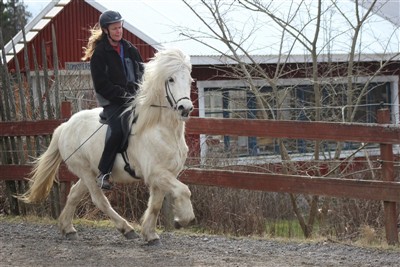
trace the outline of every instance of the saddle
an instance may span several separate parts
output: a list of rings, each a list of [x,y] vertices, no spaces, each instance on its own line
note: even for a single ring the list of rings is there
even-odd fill
[[[129,163],[129,159],[127,154],[127,150],[129,143],[129,136],[133,125],[137,120],[137,116],[134,116],[134,118],[131,124],[129,124],[129,114],[130,113],[126,112],[120,116],[122,116],[122,117],[121,121],[123,133],[123,139],[121,143],[121,145],[119,149],[119,154],[120,152],[125,163],[124,170],[130,174],[133,177],[137,179],[139,177],[137,177],[134,169],[132,169]],[[104,114],[102,110],[99,115],[99,123],[107,125],[108,123],[107,119]],[[108,127],[106,135],[107,136],[110,130]]]

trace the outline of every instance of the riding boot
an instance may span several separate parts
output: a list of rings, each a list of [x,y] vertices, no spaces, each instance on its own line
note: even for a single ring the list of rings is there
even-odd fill
[[[113,186],[109,179],[110,179],[110,173],[105,173],[107,174],[100,173],[97,177],[97,183],[100,188],[106,190],[111,190]]]

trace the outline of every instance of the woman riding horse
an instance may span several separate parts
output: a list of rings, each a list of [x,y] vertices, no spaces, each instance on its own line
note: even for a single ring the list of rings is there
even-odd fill
[[[98,167],[100,172],[97,178],[98,185],[103,189],[108,190],[112,188],[110,178],[116,156],[121,147],[121,140],[123,140],[123,128],[129,127],[121,115],[127,102],[131,101],[136,93],[143,72],[142,59],[137,48],[128,41],[122,38],[123,32],[123,17],[116,11],[108,10],[101,14],[99,19],[99,23],[92,29],[92,33],[85,51],[84,60],[90,59],[90,68],[97,99],[99,104],[103,107],[103,111],[102,115],[107,122],[108,126],[104,150]]]

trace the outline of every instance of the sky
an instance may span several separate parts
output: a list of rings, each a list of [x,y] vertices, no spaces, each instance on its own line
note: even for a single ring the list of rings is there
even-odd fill
[[[387,14],[390,19],[396,17],[397,15],[397,19],[393,19],[399,22],[400,14],[400,0],[390,0],[386,3],[383,11]],[[32,14],[34,18],[51,0],[23,0],[23,1],[28,7],[28,9]],[[372,2],[372,0],[366,0],[366,3],[369,4],[369,2]],[[104,0],[101,2],[105,2]],[[165,0],[163,1],[167,1],[169,0]]]
[[[178,0],[97,0],[104,6],[119,11],[127,21],[134,21],[135,27],[142,31],[151,38],[166,46],[178,46],[190,54],[202,54],[211,55],[217,53],[211,49],[206,49],[198,43],[183,40],[176,29],[184,23],[190,27],[199,27],[200,23],[192,16],[177,16],[176,14],[186,14],[179,8],[183,8],[183,4]],[[253,19],[250,20],[242,14],[233,15],[231,10],[231,18],[240,24],[237,33],[238,38],[243,38],[243,33],[250,32],[258,26],[257,34],[253,39],[249,39],[247,50],[255,54],[264,54],[262,55],[276,54],[276,49],[278,40],[274,40],[280,36],[280,32],[274,32],[272,27],[262,27],[259,25],[271,25],[268,21]],[[24,0],[24,3],[32,14],[32,19],[44,9],[51,0]],[[339,26],[337,34],[337,40],[330,49],[335,53],[344,53],[340,51],[347,51],[346,33],[341,31]],[[374,53],[386,49],[378,42],[373,42],[368,47],[367,53]],[[379,39],[379,35],[385,32],[385,30],[392,32],[389,27],[379,27],[379,30],[371,28],[371,37],[375,39]],[[391,0],[392,7],[392,11],[400,8],[400,4],[399,0]],[[287,39],[287,49],[289,49],[293,43],[291,39]],[[306,53],[303,48],[293,54],[301,54]],[[394,50],[400,50],[399,45],[395,45]],[[134,8],[135,4],[141,4],[140,8]],[[152,14],[151,24],[149,20],[148,15]],[[340,21],[335,21],[336,25],[340,25]],[[165,14],[156,13],[162,10]],[[208,43],[215,41],[207,39]],[[213,43],[214,47],[220,44]],[[363,34],[363,39],[367,36]],[[400,9],[399,11],[393,13],[400,13]],[[171,16],[170,14],[175,14],[175,16]],[[342,40],[339,36],[343,36]],[[281,4],[287,1],[282,1]],[[264,42],[268,40],[267,44]]]
[[[49,0],[23,0],[24,4],[26,5],[28,10],[32,15],[33,16],[29,19],[32,19],[37,15],[39,14],[41,10],[45,8],[45,6],[51,1]]]

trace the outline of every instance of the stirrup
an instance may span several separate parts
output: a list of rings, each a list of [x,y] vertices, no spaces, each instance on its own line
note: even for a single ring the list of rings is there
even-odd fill
[[[111,173],[108,173],[104,174],[100,173],[97,177],[97,183],[100,188],[106,190],[111,190],[112,188],[112,184],[109,180]]]

